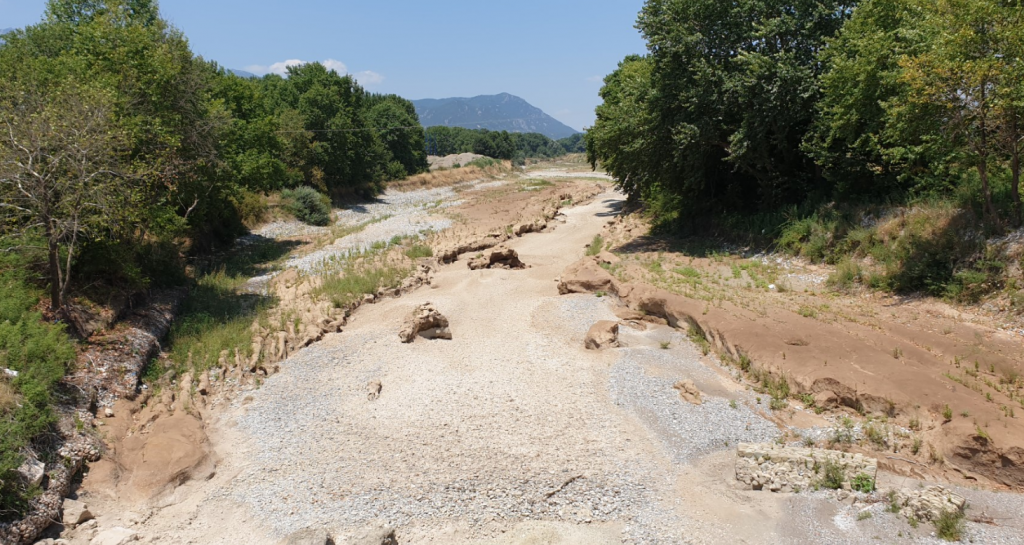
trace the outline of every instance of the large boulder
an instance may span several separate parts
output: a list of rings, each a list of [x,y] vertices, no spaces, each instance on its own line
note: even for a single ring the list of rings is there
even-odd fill
[[[468,267],[472,270],[501,268],[499,269],[522,269],[526,267],[524,263],[520,260],[516,251],[510,248],[499,247],[479,255],[468,261]]]
[[[563,273],[558,285],[559,293],[563,295],[574,293],[592,293],[600,291],[618,294],[615,280],[610,273],[601,267],[595,259],[588,257],[569,266]]]
[[[62,512],[62,521],[65,526],[75,526],[93,518],[93,515],[86,504],[82,502],[68,498],[63,501]]]
[[[137,532],[121,527],[114,527],[114,528],[103,530],[91,540],[90,545],[124,545],[136,541],[138,537]]]
[[[410,343],[414,341],[417,335],[430,339],[452,339],[448,320],[428,302],[417,307],[406,320],[399,334],[402,343]]]
[[[920,489],[902,489],[892,492],[892,504],[899,508],[900,515],[908,519],[915,519],[921,521],[930,521],[937,520],[943,513],[954,512],[962,512],[966,504],[965,498],[941,486],[935,485]]]
[[[586,335],[584,344],[587,349],[596,350],[615,347],[619,346],[618,340],[619,324],[613,321],[600,321],[593,325]]]
[[[45,463],[41,461],[31,452],[17,470],[21,478],[28,486],[33,487],[40,486],[45,475]]]
[[[692,404],[698,405],[702,405],[702,395],[700,391],[696,386],[692,380],[686,379],[674,384],[673,388],[677,390],[682,398],[686,401]]]

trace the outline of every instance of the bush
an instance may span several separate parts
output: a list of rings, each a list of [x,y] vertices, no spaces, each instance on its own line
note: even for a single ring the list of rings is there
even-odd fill
[[[293,190],[285,190],[280,194],[285,202],[285,208],[301,222],[316,226],[325,226],[329,224],[331,219],[331,203],[329,198],[310,187],[300,187]]]
[[[74,347],[62,326],[45,323],[40,314],[30,310],[39,301],[39,295],[26,283],[22,267],[6,270],[0,269],[0,368],[7,368],[19,372],[18,377],[8,382],[6,377],[0,379],[0,389],[4,394],[0,400],[0,521],[9,521],[20,517],[27,510],[27,502],[37,491],[26,488],[15,471],[23,461],[22,452],[39,436],[50,429],[56,419],[52,406],[51,392],[65,374],[68,366],[75,358]],[[0,267],[11,264],[5,261]]]
[[[952,511],[944,511],[933,523],[936,529],[936,533],[938,537],[946,541],[961,541],[965,528],[965,518],[963,513],[957,509]]]
[[[851,486],[853,490],[864,493],[872,493],[875,489],[875,480],[866,474],[862,473],[854,477],[851,482]]]
[[[844,467],[833,460],[829,459],[820,468],[820,476],[816,484],[822,488],[838,490],[842,487],[845,477]]]

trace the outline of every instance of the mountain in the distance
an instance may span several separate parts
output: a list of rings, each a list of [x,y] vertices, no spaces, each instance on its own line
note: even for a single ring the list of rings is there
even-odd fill
[[[495,95],[487,95],[470,98],[425,99],[412,101],[423,127],[446,126],[524,133],[540,133],[555,140],[578,134],[576,130],[556,120],[538,108],[531,105],[523,99],[507,93]]]
[[[258,77],[254,74],[246,71],[234,69],[227,69],[227,71],[239,77],[246,78],[255,78]]]

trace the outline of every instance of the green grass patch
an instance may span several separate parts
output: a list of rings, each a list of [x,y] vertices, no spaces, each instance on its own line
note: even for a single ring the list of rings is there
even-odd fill
[[[20,374],[14,379],[0,372],[0,523],[18,519],[26,513],[31,499],[41,492],[38,488],[27,487],[20,479],[17,469],[24,460],[23,453],[25,448],[52,432],[57,418],[53,406],[53,392],[75,359],[74,345],[62,326],[48,323],[34,309],[42,294],[28,282],[28,268],[16,255],[0,253],[0,368],[12,369]],[[42,449],[39,453],[44,459],[53,454]]]
[[[375,263],[367,266],[357,267],[351,265],[344,268],[337,274],[324,278],[321,284],[314,292],[316,296],[328,298],[336,308],[343,308],[368,294],[376,294],[380,288],[388,289],[397,288],[410,272],[409,268]]]
[[[966,528],[965,517],[964,513],[958,510],[951,510],[949,511],[944,511],[937,519],[933,521],[936,531],[936,535],[941,539],[952,542],[961,540]]]
[[[405,255],[411,259],[433,257],[434,253],[430,246],[419,244],[415,244],[405,251]]]
[[[594,237],[592,241],[588,246],[586,252],[586,256],[595,256],[599,254],[602,250],[604,246],[604,238],[599,234]]]

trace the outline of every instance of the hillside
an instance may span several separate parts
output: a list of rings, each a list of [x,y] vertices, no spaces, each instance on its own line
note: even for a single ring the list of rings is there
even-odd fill
[[[423,127],[442,126],[461,127],[475,129],[479,128],[520,133],[539,133],[556,140],[577,134],[576,130],[560,122],[521,98],[507,93],[495,95],[485,95],[469,98],[424,99],[413,101]]]

